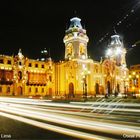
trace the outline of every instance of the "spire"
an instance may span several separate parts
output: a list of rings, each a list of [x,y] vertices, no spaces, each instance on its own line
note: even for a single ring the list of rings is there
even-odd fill
[[[22,55],[21,47],[18,52],[18,55],[20,59],[23,58],[23,53]]]
[[[19,48],[18,54],[22,54],[21,48]]]

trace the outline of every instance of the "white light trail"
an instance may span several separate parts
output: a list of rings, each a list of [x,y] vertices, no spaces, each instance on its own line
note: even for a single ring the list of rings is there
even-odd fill
[[[62,115],[55,113],[57,114],[40,113],[42,112],[37,111],[25,110],[17,108],[9,107],[11,106],[6,106],[1,104],[1,110],[9,113],[13,113],[18,115],[22,115],[26,117],[30,117],[30,118],[43,120],[48,121],[54,122],[56,123],[65,125],[79,128],[83,128],[89,130],[93,130],[101,132],[104,132],[109,134],[122,135],[122,133],[129,134],[136,134],[140,131],[139,128],[139,127],[130,126],[126,125],[115,124],[109,123],[105,123],[101,122],[93,121],[82,119],[74,118],[66,116],[63,113]]]
[[[86,105],[94,105],[92,104],[97,105],[98,105],[102,102],[90,102],[86,101],[88,102],[69,102],[72,104],[83,105],[81,104]],[[126,107],[127,106],[136,107],[140,107],[140,104],[138,103],[127,103],[123,102],[125,103],[116,103],[121,106],[122,106],[122,105]],[[105,105],[114,105],[114,102],[106,102]]]
[[[18,101],[18,98],[13,100],[13,98],[2,98],[1,96],[0,101],[2,102],[17,103],[21,104],[21,103],[25,104],[34,105],[42,105],[46,106],[59,107],[70,108],[83,109],[85,102],[82,106],[82,102],[81,105],[77,104],[79,105],[72,104],[60,103],[62,104],[57,103],[53,103],[49,102],[46,103],[42,101],[38,100],[30,99],[32,100],[28,99],[19,99]],[[134,109],[130,108],[132,109],[128,108],[130,109],[124,108],[125,109],[120,108],[116,108],[116,109],[113,110],[115,111],[130,112],[135,112],[140,113],[140,109]],[[135,104],[129,103],[130,104],[126,103],[118,103],[118,106],[121,105],[127,106],[140,107],[140,104],[134,103]],[[93,106],[95,107],[91,106],[87,106],[86,109],[96,109],[99,107],[97,106],[98,107]],[[111,108],[101,107],[100,108],[100,109],[105,110],[112,110]],[[95,102],[94,105],[100,105],[100,102]],[[113,103],[104,103],[104,105],[108,105],[112,104],[113,106]]]
[[[55,131],[55,132],[59,133],[73,137],[75,137],[83,139],[94,140],[92,139],[99,140],[105,140],[105,137],[103,137],[95,135],[82,132],[74,130],[69,129],[56,126],[48,124],[33,120],[22,117],[9,114],[1,112],[0,111],[0,115],[11,119],[17,120],[24,123],[35,126],[41,128],[51,131]],[[47,138],[47,135],[46,136]]]
[[[80,112],[78,110],[73,112],[73,110],[69,109],[61,110],[61,108],[48,107],[40,106],[29,105],[15,104],[11,103],[9,104],[8,105],[8,106],[13,107],[25,109],[32,110],[34,110],[38,112],[49,113],[54,113],[52,114],[58,113],[56,114],[57,116],[59,112],[59,114],[64,114],[70,116],[71,114],[71,117],[76,117],[78,118],[83,117],[81,118],[86,117],[85,119],[90,119],[88,120],[94,119],[94,120],[96,119],[105,118],[104,121],[111,122],[109,121],[110,119],[108,118],[115,118],[116,121],[118,118],[122,118],[122,119],[126,116],[122,115],[119,115],[119,112],[117,116],[115,116],[109,115],[105,113],[106,114],[100,114],[100,115],[96,113],[97,114],[93,113],[95,114],[88,112],[90,113]],[[126,122],[123,122],[125,124],[131,125],[135,125],[134,122],[130,122],[129,120],[129,122],[125,121]],[[133,117],[129,116],[129,119],[133,118],[132,119],[132,120],[135,119],[135,120],[139,119],[139,118],[135,116],[136,117]],[[0,104],[7,105],[7,103],[6,103],[2,103]],[[85,109],[86,109],[85,107],[82,111]],[[113,119],[113,123],[115,122]],[[123,123],[121,122],[119,123],[121,124]],[[120,122],[118,121],[117,121],[118,123]]]

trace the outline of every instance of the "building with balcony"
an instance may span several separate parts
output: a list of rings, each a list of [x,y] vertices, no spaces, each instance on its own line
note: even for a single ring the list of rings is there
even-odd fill
[[[21,96],[25,96],[40,95],[44,96],[48,95],[52,96],[52,93],[54,93],[53,89],[54,85],[54,75],[53,77],[54,69],[54,65],[51,59],[48,59],[48,60],[44,62],[26,58],[27,57],[24,57],[20,49],[17,56],[10,56],[0,55],[0,95],[6,95],[11,96],[9,95]]]

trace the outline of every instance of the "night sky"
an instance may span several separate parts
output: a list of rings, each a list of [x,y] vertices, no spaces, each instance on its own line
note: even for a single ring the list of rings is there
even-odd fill
[[[54,61],[64,59],[64,47],[63,38],[65,34],[65,30],[69,27],[69,23],[70,18],[77,16],[82,20],[81,22],[83,26],[87,31],[87,34],[89,38],[88,49],[88,55],[95,60],[100,60],[100,56],[104,56],[104,52],[109,42],[110,36],[114,34],[114,26],[118,34],[120,34],[124,42],[126,48],[129,50],[127,54],[127,62],[128,66],[140,63],[140,44],[137,43],[136,47],[132,49],[132,45],[140,40],[140,0],[76,0],[75,1],[71,0],[63,1],[65,0],[36,0],[32,1],[28,0],[16,0],[18,1],[10,0],[4,0],[0,2],[0,54],[11,55],[15,55],[18,53],[18,49],[21,48],[23,53],[26,57],[33,58],[40,58],[40,51],[44,48],[50,49],[50,54]]]

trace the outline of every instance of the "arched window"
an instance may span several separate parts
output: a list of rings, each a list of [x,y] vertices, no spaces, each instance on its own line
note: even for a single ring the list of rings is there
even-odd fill
[[[80,55],[85,55],[86,51],[85,53],[85,47],[83,43],[80,43],[79,50]]]
[[[18,73],[18,79],[21,80],[22,78],[22,72],[20,70]]]
[[[73,51],[73,47],[72,43],[69,43],[67,46],[67,51],[66,49],[67,57],[71,56]]]

